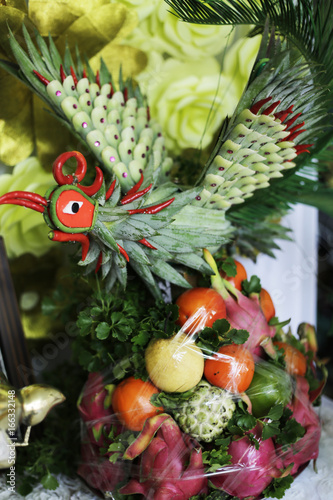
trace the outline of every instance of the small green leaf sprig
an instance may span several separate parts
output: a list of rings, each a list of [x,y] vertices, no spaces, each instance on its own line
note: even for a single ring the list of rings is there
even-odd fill
[[[289,408],[285,407],[281,404],[277,404],[271,408],[267,415],[259,419],[255,418],[245,407],[243,401],[239,401],[235,411],[227,426],[228,430],[231,434],[240,436],[247,435],[253,444],[259,449],[259,443],[250,431],[256,426],[259,421],[263,426],[261,439],[264,440],[274,436],[276,443],[286,446],[291,445],[304,436],[305,432],[305,428],[292,417],[292,412]]]
[[[79,333],[73,343],[73,352],[80,365],[87,371],[99,371],[112,368],[112,378],[120,380],[130,373],[145,380],[148,376],[145,369],[144,352],[149,341],[153,338],[167,338],[172,336],[177,330],[175,323],[178,317],[178,306],[171,304],[166,304],[162,301],[156,302],[150,302],[151,298],[146,291],[141,288],[139,293],[137,283],[130,283],[125,292],[119,287],[114,290],[112,294],[107,293],[99,288],[93,293],[90,304],[80,312],[76,324]]]
[[[213,323],[212,327],[206,327],[201,330],[198,335],[197,345],[205,352],[211,353],[216,352],[224,345],[233,344],[241,344],[245,343],[249,336],[249,332],[243,329],[238,329],[232,328],[229,322],[225,319],[218,319]]]

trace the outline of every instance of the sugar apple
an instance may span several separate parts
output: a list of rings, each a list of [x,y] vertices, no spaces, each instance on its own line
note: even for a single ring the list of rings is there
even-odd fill
[[[204,380],[201,380],[198,385],[194,388],[192,393],[188,399],[179,402],[179,406],[173,410],[173,415],[179,426],[183,431],[200,441],[211,442],[221,434],[231,418],[235,409],[235,404],[230,394],[226,391],[218,387],[212,386]]]

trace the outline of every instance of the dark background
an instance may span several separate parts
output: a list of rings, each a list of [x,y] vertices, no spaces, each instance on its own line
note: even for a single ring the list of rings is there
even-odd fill
[[[327,360],[328,378],[324,393],[333,399],[333,218],[319,211],[319,230],[318,253],[318,285],[317,308],[317,330],[319,353],[320,358]]]

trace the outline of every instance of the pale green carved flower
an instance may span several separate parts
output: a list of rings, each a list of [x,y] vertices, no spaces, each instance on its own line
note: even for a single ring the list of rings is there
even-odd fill
[[[43,255],[54,244],[47,237],[49,229],[45,223],[42,214],[21,206],[11,205],[0,205],[0,234],[4,239],[7,253],[10,258],[17,257],[25,253],[31,253],[37,256]],[[52,174],[45,172],[37,158],[31,157],[16,165],[10,174],[2,174],[0,185],[0,196],[11,191],[27,191],[44,195],[47,190],[55,183]]]
[[[150,63],[147,70],[139,75],[139,82],[149,97],[149,102],[151,114],[161,125],[166,141],[166,145],[170,152],[177,153],[186,148],[206,148],[211,142],[213,137],[226,115],[231,115],[237,103],[237,99],[229,77],[221,74],[220,67],[215,58],[206,58],[198,63],[193,61],[185,62],[171,58],[164,61],[159,54],[152,54]]]
[[[226,53],[223,63],[223,68],[226,74],[231,78],[239,99],[244,89],[249,77],[258,52],[261,41],[261,35],[257,36],[252,38],[243,37],[236,41]]]
[[[141,21],[150,15],[161,1],[162,0],[120,0],[122,1],[115,0],[111,0],[111,3],[120,3],[129,9],[134,9],[138,16],[139,21]]]
[[[153,50],[158,51],[179,59],[198,59],[219,54],[226,46],[230,45],[233,36],[231,27],[226,26],[206,25],[192,24],[183,22],[170,12],[170,7],[162,0],[158,0],[156,7],[151,15],[142,20],[139,25],[126,40],[126,42],[146,52]],[[123,0],[122,3],[128,4]]]

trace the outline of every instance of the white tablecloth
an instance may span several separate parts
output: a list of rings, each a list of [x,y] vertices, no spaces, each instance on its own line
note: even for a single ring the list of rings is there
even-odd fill
[[[286,493],[283,500],[333,500],[333,401],[324,396],[322,399],[322,406],[318,409],[322,422],[322,432],[320,446],[319,456],[316,464],[317,472],[315,472],[312,463],[296,478],[291,487]],[[25,497],[26,500],[97,500],[97,497],[92,494],[79,480],[71,480],[60,475],[58,478],[60,485],[55,491],[47,491],[40,486],[36,487],[32,493]],[[7,489],[5,475],[0,476],[0,500],[22,500],[22,496],[9,492]]]

